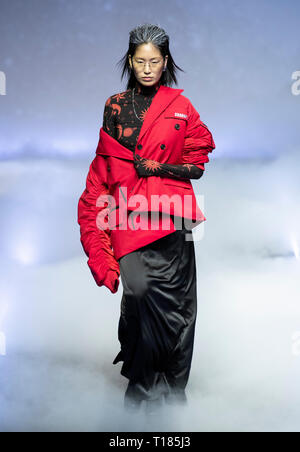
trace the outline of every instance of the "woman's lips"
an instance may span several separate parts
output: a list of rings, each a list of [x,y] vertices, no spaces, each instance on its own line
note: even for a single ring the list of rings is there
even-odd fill
[[[153,79],[151,78],[143,78],[143,80],[149,81]]]

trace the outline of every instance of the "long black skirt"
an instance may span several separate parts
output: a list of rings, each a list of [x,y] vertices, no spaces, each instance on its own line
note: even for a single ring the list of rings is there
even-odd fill
[[[187,402],[185,390],[189,377],[192,359],[197,308],[196,268],[194,244],[192,232],[184,227],[165,236],[122,257],[119,261],[123,290],[121,302],[121,311],[118,329],[118,338],[121,345],[121,350],[114,360],[113,364],[123,361],[120,373],[130,380],[124,397],[140,402],[144,400],[157,400],[163,393],[166,398],[175,396],[183,403]]]

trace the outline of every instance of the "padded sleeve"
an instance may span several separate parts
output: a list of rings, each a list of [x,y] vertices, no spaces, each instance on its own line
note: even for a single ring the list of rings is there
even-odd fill
[[[190,101],[189,106],[189,115],[184,144],[182,156],[182,162],[185,164],[193,164],[197,166],[204,171],[205,170],[204,163],[209,162],[208,153],[215,149],[215,145],[212,134],[209,130],[207,126],[201,121],[200,116]]]
[[[106,162],[104,157],[97,154],[90,166],[86,181],[86,187],[79,200],[78,205],[78,223],[80,226],[80,240],[84,250],[89,259],[87,263],[98,286],[104,285],[110,289],[112,293],[116,292],[118,288],[119,282],[118,278],[120,274],[119,264],[114,255],[111,244],[109,227],[105,229],[97,226],[97,217],[99,213],[104,214],[103,209],[108,209],[108,200],[106,204],[105,201],[109,193],[106,176],[107,178]],[[96,206],[100,196],[103,201],[101,206]]]

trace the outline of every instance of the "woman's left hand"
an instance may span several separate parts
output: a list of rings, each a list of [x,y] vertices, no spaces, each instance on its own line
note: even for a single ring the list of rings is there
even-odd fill
[[[144,177],[151,176],[155,175],[156,170],[160,168],[161,164],[158,162],[146,158],[142,158],[139,154],[135,154],[134,157],[134,165],[137,172],[140,177]]]

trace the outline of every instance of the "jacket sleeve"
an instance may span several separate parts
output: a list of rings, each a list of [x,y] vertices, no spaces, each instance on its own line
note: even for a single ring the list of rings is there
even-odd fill
[[[204,163],[209,162],[208,153],[215,149],[215,144],[211,133],[208,128],[201,120],[199,114],[192,104],[189,101],[188,112],[188,123],[186,131],[182,156],[182,162],[185,164],[193,164],[199,167],[200,169],[205,170]]]
[[[89,259],[87,262],[89,267],[98,286],[106,286],[113,293],[117,292],[119,284],[119,277],[120,273],[119,264],[114,255],[111,244],[109,227],[105,229],[97,227],[97,217],[100,212],[108,206],[101,207],[96,206],[100,195],[103,202],[109,193],[107,182],[107,177],[106,162],[104,157],[100,155],[96,155],[90,166],[86,181],[86,187],[79,200],[78,205],[78,223],[80,226],[80,240],[84,250]],[[101,205],[106,203],[102,202]]]

